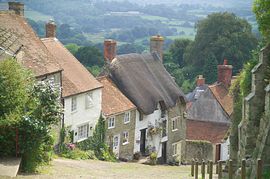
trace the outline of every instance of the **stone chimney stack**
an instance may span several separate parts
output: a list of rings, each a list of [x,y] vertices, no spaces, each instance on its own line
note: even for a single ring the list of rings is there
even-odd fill
[[[223,65],[218,65],[218,82],[223,83],[227,88],[231,85],[232,73],[232,67],[233,69],[232,65],[228,65],[228,63],[227,59],[224,59],[224,61]]]
[[[45,27],[46,31],[46,38],[52,38],[56,37],[56,25],[54,21],[53,20],[49,20],[49,21],[46,25],[46,29]]]
[[[159,56],[162,62],[163,62],[163,48],[164,38],[162,36],[158,35],[156,36],[152,36],[150,39],[150,52],[152,53],[156,52]]]
[[[24,4],[19,2],[8,2],[9,9],[10,11],[14,11],[15,13],[16,14],[22,16],[24,16]]]
[[[110,39],[106,39],[104,42],[104,57],[105,61],[110,62],[108,63],[112,62],[112,61],[116,56],[117,42],[114,40]]]
[[[201,86],[205,84],[205,77],[204,79],[203,75],[199,75],[199,77],[198,77],[196,82],[197,86],[197,87]]]

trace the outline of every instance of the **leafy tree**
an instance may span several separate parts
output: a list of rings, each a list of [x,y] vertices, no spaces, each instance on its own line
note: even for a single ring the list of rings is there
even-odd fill
[[[215,83],[213,82],[217,81],[217,64],[218,66],[217,60],[214,55],[215,54],[210,53],[206,59],[206,61],[203,67],[203,74],[205,78],[207,83],[210,84]]]
[[[217,60],[220,65],[225,57],[228,59],[230,64],[232,64],[234,73],[238,72],[246,61],[251,58],[250,52],[257,46],[257,41],[251,31],[251,25],[245,20],[238,17],[233,14],[225,12],[226,13],[215,13],[211,14],[205,19],[200,21],[196,24],[197,32],[194,43],[190,48],[185,56],[185,63],[189,63],[194,66],[197,72],[206,62],[209,53],[213,53]]]
[[[171,53],[173,61],[178,64],[179,64],[181,68],[182,67],[184,66],[184,54],[185,50],[187,47],[191,42],[191,40],[187,39],[176,39],[171,45],[169,49],[170,54]]]
[[[95,77],[99,75],[101,71],[102,68],[96,65],[89,67],[87,67],[87,68],[94,77],[95,75]]]
[[[73,54],[74,55],[75,55],[80,47],[81,46],[77,46],[79,45],[72,43],[70,43],[64,46]]]
[[[117,52],[117,54],[121,54],[136,53],[140,53],[144,51],[146,49],[142,46],[134,44],[131,44],[127,43],[129,44],[124,44],[118,47]]]
[[[80,47],[76,53],[75,56],[84,66],[89,67],[96,65],[100,67],[102,67],[104,63],[103,57],[101,53],[96,47],[92,46],[88,46],[84,47]]]
[[[18,130],[19,138],[20,154],[22,157],[22,170],[28,172],[33,172],[42,163],[47,163],[50,159],[50,153],[52,150],[53,144],[53,140],[50,134],[52,126],[60,122],[61,116],[61,107],[58,90],[49,84],[44,82],[40,83],[34,83],[34,79],[30,72],[26,70],[14,59],[0,61],[0,98],[1,102],[0,107],[0,156],[11,156],[15,155],[15,144],[14,140],[15,136],[15,131]]]
[[[268,41],[270,41],[270,9],[270,5],[269,0],[255,0],[254,3],[253,8],[253,12],[255,13],[258,25],[261,32]]]

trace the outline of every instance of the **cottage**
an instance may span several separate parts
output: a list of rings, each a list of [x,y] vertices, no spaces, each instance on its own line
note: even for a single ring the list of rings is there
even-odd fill
[[[150,45],[151,53],[141,54],[131,53],[133,54],[116,55],[116,42],[112,40],[106,40],[104,43],[104,56],[107,63],[106,72],[109,77],[115,84],[120,91],[137,107],[136,118],[134,144],[134,153],[139,152],[143,155],[147,155],[152,152],[156,152],[160,163],[166,163],[172,161],[179,161],[184,160],[184,153],[186,130],[186,122],[184,117],[185,103],[185,97],[183,93],[176,84],[164,67],[162,63],[162,51],[163,37],[159,36],[155,36],[151,38]]]
[[[96,124],[100,116],[101,112],[101,92],[102,84],[98,82],[86,68],[72,55],[56,37],[56,25],[52,20],[46,24],[46,38],[41,39],[43,43],[46,47],[63,69],[62,78],[63,87],[62,88],[62,96],[64,108],[64,118],[63,123],[69,130],[73,132],[73,142],[79,142],[84,140],[91,136],[94,130]]]
[[[102,76],[97,79],[101,82],[104,87],[102,90],[102,114],[105,120],[106,134],[105,133],[107,143],[116,156],[120,159],[125,160],[132,160],[134,152],[134,142],[136,118],[136,106],[123,94],[121,92],[116,86],[110,78],[106,76]]]
[[[211,85],[206,85],[205,80],[201,74],[197,80],[197,86],[193,92],[187,94],[188,103],[187,114],[187,139],[192,140],[205,140],[210,142],[214,145],[213,155],[214,161],[223,160],[227,160],[229,156],[229,140],[227,140],[228,135],[228,131],[231,123],[230,118],[232,114],[233,110],[233,99],[229,92],[229,88],[231,84],[232,78],[232,66],[227,64],[227,60],[224,60],[224,65],[218,65],[218,81]]]

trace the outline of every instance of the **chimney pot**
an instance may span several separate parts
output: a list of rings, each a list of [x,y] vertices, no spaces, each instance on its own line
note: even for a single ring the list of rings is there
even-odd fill
[[[114,40],[110,39],[106,39],[104,42],[104,59],[108,62],[112,62],[112,61],[116,56],[117,42]]]
[[[228,60],[226,59],[224,59],[223,65],[228,65]]]
[[[232,67],[233,69],[232,65],[228,65],[228,60],[226,59],[224,59],[223,65],[218,65],[218,82],[223,83],[225,86],[226,87],[228,88],[231,84],[232,74]]]
[[[24,16],[24,4],[19,2],[8,2],[9,9],[10,11],[14,11],[15,13],[16,14],[22,16]]]
[[[205,78],[203,78],[203,75],[199,75],[199,77],[198,77],[196,82],[197,86],[197,87],[202,86],[205,84]]]
[[[52,38],[56,37],[56,25],[54,21],[53,20],[49,20],[49,21],[46,25],[46,38]]]
[[[158,35],[154,36],[153,35],[150,39],[150,52],[152,53],[156,52],[159,56],[162,62],[163,62],[163,48],[164,38],[162,36]]]

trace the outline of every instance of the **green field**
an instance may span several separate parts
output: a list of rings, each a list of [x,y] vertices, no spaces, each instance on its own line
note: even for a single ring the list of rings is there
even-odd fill
[[[36,11],[31,10],[27,10],[26,9],[25,14],[26,17],[31,19],[35,21],[47,21],[51,19],[55,19],[51,16],[49,16]]]

